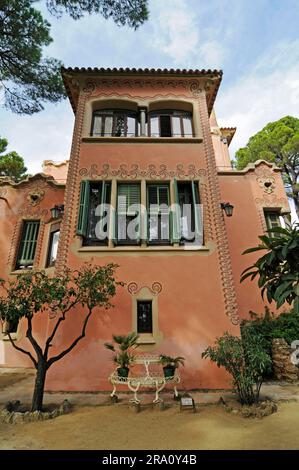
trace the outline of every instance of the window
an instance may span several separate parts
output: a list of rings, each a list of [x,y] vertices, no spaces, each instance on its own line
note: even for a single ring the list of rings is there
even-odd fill
[[[281,227],[280,216],[278,211],[264,211],[265,218],[266,222],[267,230],[269,230],[276,227]],[[277,236],[277,234],[271,233],[268,235],[272,237]]]
[[[152,307],[152,301],[137,301],[137,333],[153,333]]]
[[[85,180],[81,182],[79,213],[77,227],[77,234],[83,236],[83,245],[91,246],[96,245],[108,245],[109,216],[109,208],[111,193],[111,186],[110,182],[103,181],[97,182],[91,182]]]
[[[175,182],[175,192],[176,198],[179,208],[179,235],[180,243],[184,244],[187,242],[194,242],[196,238],[202,239],[202,229],[201,216],[199,204],[199,197],[198,186],[193,182]]]
[[[93,136],[112,137],[136,137],[138,130],[138,122],[136,113],[131,111],[123,110],[119,109],[119,110],[106,109],[108,110],[99,110],[94,112],[93,116],[91,134]]]
[[[154,137],[193,137],[192,116],[190,112],[179,111],[171,110],[162,110],[160,111],[155,111],[150,113],[149,126],[149,136]]]
[[[16,319],[12,320],[6,321],[2,323],[2,333],[5,335],[9,334],[7,333],[14,334],[12,333],[17,333],[17,331],[19,323],[19,319]]]
[[[164,184],[151,184],[147,186],[148,224],[148,238],[149,244],[169,244],[170,240],[170,227],[169,220],[170,216],[169,205],[169,186]]]
[[[131,183],[127,184],[122,183],[118,184],[117,197],[117,213],[116,224],[117,242],[118,244],[133,245],[140,242],[140,199],[141,195],[140,188],[140,184]]]
[[[46,267],[51,267],[55,265],[55,263],[57,256],[58,245],[60,233],[60,228],[56,226],[51,227],[50,235],[48,251]]]
[[[24,221],[23,224],[20,243],[18,252],[16,265],[16,269],[29,269],[33,267],[34,260],[39,230],[40,225],[40,221]]]

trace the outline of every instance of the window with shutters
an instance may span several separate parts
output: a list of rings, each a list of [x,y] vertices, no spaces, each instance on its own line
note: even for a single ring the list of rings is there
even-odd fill
[[[37,243],[40,224],[40,221],[23,221],[23,225],[22,230],[20,243],[18,252],[16,265],[16,269],[29,269],[33,268],[34,261],[36,250]]]
[[[141,223],[140,218],[141,206],[141,198],[140,183],[119,183],[117,189],[117,211],[116,224],[117,244],[132,245],[140,243],[140,227]]]
[[[266,211],[268,210],[264,211],[264,214],[266,222],[267,230],[269,230],[276,227],[281,227],[281,225],[280,216],[278,211]],[[270,232],[269,235],[270,237],[278,236],[278,234],[275,234]]]
[[[77,234],[82,235],[83,237],[83,245],[87,246],[102,245],[108,245],[109,215],[111,191],[111,186],[110,182],[103,181],[97,182],[91,182],[85,180],[81,182],[79,210],[77,228]]]
[[[152,301],[144,301],[138,300],[137,303],[137,332],[138,334],[147,333],[153,333],[153,329],[152,308]]]
[[[46,267],[53,267],[55,264],[57,256],[58,247],[60,232],[60,227],[54,224],[51,228],[50,233],[48,250],[47,257]]]
[[[192,115],[190,112],[171,110],[162,110],[158,111],[154,111],[150,113],[149,125],[148,128],[149,136],[154,137],[193,137],[193,132]]]
[[[134,137],[138,135],[138,121],[136,113],[128,110],[116,109],[118,110],[109,109],[104,110],[100,110],[94,111],[93,115],[91,133],[92,136],[109,137]]]
[[[193,182],[175,182],[176,187],[175,191],[179,208],[179,218],[180,244],[185,244],[189,242],[194,242],[199,235],[202,228],[200,213],[198,185]]]
[[[170,217],[170,208],[169,185],[163,184],[149,184],[147,187],[147,202],[148,224],[148,243],[150,244],[169,245],[171,236]]]

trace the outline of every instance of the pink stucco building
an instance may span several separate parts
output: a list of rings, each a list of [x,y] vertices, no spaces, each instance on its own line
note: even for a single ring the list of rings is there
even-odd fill
[[[8,278],[33,267],[53,273],[67,266],[75,269],[87,261],[99,264],[113,262],[118,264],[118,278],[126,283],[114,299],[115,308],[91,319],[86,338],[67,356],[49,371],[46,388],[50,390],[108,390],[107,378],[113,367],[109,352],[103,346],[113,335],[137,331],[140,335],[140,351],[184,356],[187,362],[182,372],[182,384],[185,389],[222,388],[230,386],[226,374],[201,356],[202,351],[225,331],[239,335],[239,322],[251,311],[263,312],[264,307],[257,284],[253,283],[239,283],[240,273],[256,258],[254,254],[245,257],[241,254],[246,248],[256,245],[258,236],[270,226],[281,224],[289,209],[280,170],[270,163],[259,161],[238,172],[231,167],[229,147],[236,128],[219,128],[213,111],[222,76],[221,70],[73,69],[63,69],[63,77],[74,114],[74,131],[69,160],[61,163],[44,162],[43,172],[17,184],[4,180],[0,181],[1,241],[0,276]],[[127,201],[139,203],[146,208],[160,200],[168,209],[170,233],[162,238],[163,223],[161,214],[153,221],[146,211],[141,213],[136,239],[122,238],[115,228],[119,217],[123,215],[126,225],[132,216]],[[7,366],[31,366],[26,357],[13,350],[4,332],[0,338],[0,364]],[[53,350],[58,351],[72,340],[80,328],[81,315],[77,310],[56,338]],[[95,235],[96,215],[95,206],[101,200],[112,206],[107,224],[107,236],[100,241]],[[40,315],[34,320],[39,339],[43,341],[51,325],[51,319]],[[191,206],[191,219],[186,224],[181,213],[172,213],[172,204]],[[15,341],[28,347],[22,322],[13,326]],[[228,217],[225,212],[227,202],[234,206],[233,215]],[[196,238],[187,240],[186,233],[191,227]],[[65,208],[52,217],[51,207]],[[119,206],[119,196],[124,197],[125,205]],[[175,231],[173,223],[178,214],[179,221]]]

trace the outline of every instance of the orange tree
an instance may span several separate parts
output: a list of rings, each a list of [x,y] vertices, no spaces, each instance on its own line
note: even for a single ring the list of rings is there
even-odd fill
[[[106,309],[112,307],[111,300],[115,294],[117,286],[124,283],[115,280],[115,271],[118,265],[108,264],[104,266],[97,266],[85,265],[78,270],[72,271],[68,269],[60,275],[50,277],[43,271],[32,271],[20,274],[15,280],[6,282],[1,279],[0,308],[0,317],[3,322],[15,322],[22,319],[26,319],[26,337],[32,347],[27,350],[15,343],[9,332],[7,334],[13,347],[30,358],[36,370],[36,375],[31,411],[42,410],[45,381],[47,372],[51,366],[61,359],[74,349],[77,344],[85,337],[88,323],[93,312],[99,307]],[[82,317],[81,326],[78,321],[78,333],[71,343],[55,355],[51,355],[51,349],[55,336],[64,322],[73,320],[72,315],[78,308]],[[47,339],[42,343],[37,339],[37,333],[33,328],[33,318],[38,315],[50,315],[55,318],[52,329]]]

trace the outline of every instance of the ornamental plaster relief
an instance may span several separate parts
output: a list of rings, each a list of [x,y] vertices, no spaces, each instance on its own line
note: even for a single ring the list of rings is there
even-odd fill
[[[93,164],[88,168],[80,168],[79,175],[83,178],[100,179],[115,178],[117,177],[121,179],[131,179],[144,178],[156,180],[162,180],[172,178],[176,178],[180,180],[190,179],[189,180],[198,179],[202,182],[206,174],[206,170],[197,168],[195,165],[191,164],[186,167],[182,164],[176,165],[175,169],[168,168],[167,165],[163,164],[158,165],[150,164],[145,168],[141,168],[139,164],[134,164],[128,165],[124,163],[117,168],[112,168],[111,164],[105,163],[100,169],[97,164]]]
[[[103,78],[95,80],[86,80],[82,91],[92,97],[98,96],[112,91],[119,90],[121,97],[127,95],[136,97],[140,91],[144,99],[146,93],[149,93],[148,98],[153,97],[153,92],[162,90],[169,93],[169,89],[175,91],[176,97],[180,92],[185,96],[197,98],[203,91],[209,91],[210,87],[213,82],[213,79],[195,80],[177,79],[121,79]]]
[[[138,286],[139,285],[135,282],[131,282],[127,285],[127,289],[130,294],[132,295],[136,295],[141,289],[145,288],[149,289],[149,290],[152,294],[156,296],[157,295],[162,291],[162,284],[159,282],[156,281],[152,283],[151,287],[150,287],[146,285]]]

